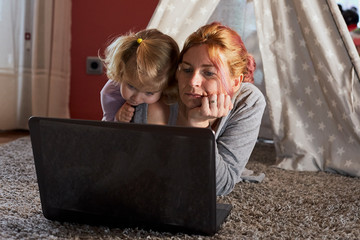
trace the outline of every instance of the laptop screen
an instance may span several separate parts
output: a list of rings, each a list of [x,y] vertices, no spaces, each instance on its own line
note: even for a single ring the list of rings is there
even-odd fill
[[[29,123],[43,212],[46,217],[53,220],[68,221],[94,221],[124,224],[150,223],[154,225],[169,225],[182,227],[205,232],[215,228],[216,217],[215,170],[215,147],[213,131],[206,129],[177,127],[171,126],[149,125],[66,119],[31,118]]]

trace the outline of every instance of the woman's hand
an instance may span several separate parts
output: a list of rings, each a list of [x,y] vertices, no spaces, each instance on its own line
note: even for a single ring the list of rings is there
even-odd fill
[[[127,103],[124,103],[120,108],[116,114],[115,117],[116,121],[123,122],[130,122],[134,114],[135,110],[135,108]]]
[[[226,116],[233,107],[230,95],[218,94],[220,95],[213,95],[206,97],[202,97],[202,106],[192,109],[188,113],[188,122],[191,126],[198,127],[207,127],[213,123],[217,119]]]

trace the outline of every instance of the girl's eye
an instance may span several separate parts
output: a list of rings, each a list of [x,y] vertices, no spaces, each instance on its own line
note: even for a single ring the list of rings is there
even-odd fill
[[[130,89],[135,90],[136,88],[130,84],[127,84],[127,87]]]
[[[146,92],[145,94],[148,96],[153,96],[155,94],[152,92]]]

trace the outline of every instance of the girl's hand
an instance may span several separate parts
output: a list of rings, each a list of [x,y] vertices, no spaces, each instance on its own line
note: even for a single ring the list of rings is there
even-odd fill
[[[123,122],[130,122],[134,114],[135,110],[135,108],[127,103],[124,103],[117,112],[115,117],[116,121]]]
[[[233,107],[230,96],[228,95],[220,94],[218,95],[212,95],[207,97],[203,97],[201,106],[190,110],[188,114],[188,121],[191,126],[200,127],[207,127],[213,123],[217,119],[226,116]]]

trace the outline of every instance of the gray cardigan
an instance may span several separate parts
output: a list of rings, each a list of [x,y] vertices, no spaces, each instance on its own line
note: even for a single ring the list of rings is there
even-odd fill
[[[217,145],[216,152],[216,189],[217,195],[225,195],[230,193],[238,182],[242,181],[241,176],[249,159],[258,137],[261,121],[266,104],[264,96],[256,86],[250,83],[243,83],[238,92],[233,96],[233,108],[229,114],[221,119],[215,133],[215,137]],[[136,109],[134,120],[135,123],[147,123],[147,104],[141,104]],[[176,123],[178,104],[175,104],[170,107],[171,111],[168,125],[175,125]]]
[[[241,175],[249,159],[257,140],[259,132],[261,121],[266,104],[264,96],[256,86],[250,83],[243,83],[237,94],[233,98],[233,108],[227,116],[222,118],[215,133],[215,138],[217,143],[216,156],[216,189],[217,195],[225,195],[230,193],[238,182],[242,181]]]

